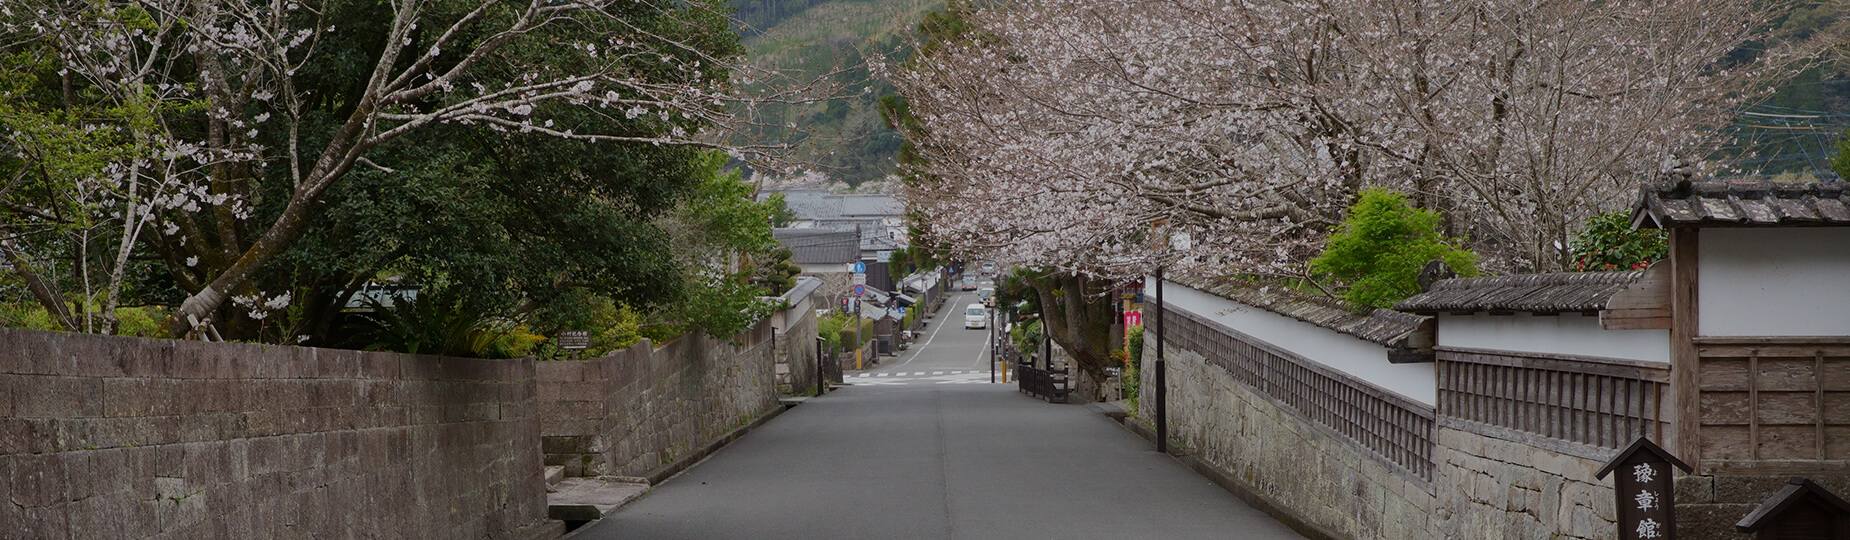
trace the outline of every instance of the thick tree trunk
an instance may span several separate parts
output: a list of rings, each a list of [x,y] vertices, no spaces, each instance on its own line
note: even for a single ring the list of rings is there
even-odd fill
[[[1110,300],[1094,293],[1106,292],[1109,288],[1090,283],[1084,277],[1065,274],[1053,274],[1030,281],[1038,296],[1042,310],[1043,327],[1051,339],[1065,349],[1075,360],[1079,367],[1095,380],[1104,380],[1105,368],[1116,365],[1110,355],[1111,347],[1110,330],[1113,311]]]
[[[230,265],[194,294],[188,297],[166,323],[168,337],[181,337],[192,329],[188,315],[204,321],[219,309],[231,291],[244,284],[264,265],[289,246],[306,228],[318,199],[330,184],[348,171],[367,148],[358,141],[371,120],[375,105],[369,101],[358,106],[321,156],[305,182],[294,194],[282,212],[258,240]]]

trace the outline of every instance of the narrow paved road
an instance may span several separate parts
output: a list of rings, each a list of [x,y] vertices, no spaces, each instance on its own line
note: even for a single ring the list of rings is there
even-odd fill
[[[800,405],[574,536],[573,540],[711,538],[772,539],[861,538],[1184,538],[1295,539],[1301,537],[1202,478],[1102,416],[1080,406],[1048,404],[1016,392],[1013,384],[989,384],[984,353],[987,331],[961,329],[961,309],[975,297],[965,293],[948,301],[912,354],[884,362],[865,377],[848,377],[852,386]],[[948,372],[964,370],[963,379]]]

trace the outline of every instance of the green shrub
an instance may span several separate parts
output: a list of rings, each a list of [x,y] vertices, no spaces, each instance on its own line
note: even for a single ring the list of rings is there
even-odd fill
[[[1140,394],[1140,370],[1142,353],[1145,335],[1145,327],[1141,325],[1133,325],[1126,330],[1127,340],[1127,365],[1124,377],[1125,391],[1125,399],[1134,404]]]
[[[167,316],[167,308],[160,306],[139,306],[135,307],[121,307],[116,310],[118,325],[115,335],[142,337],[160,337],[164,329],[164,323]],[[54,320],[46,309],[37,303],[20,303],[16,304],[0,304],[0,326],[5,326],[48,331],[62,331],[66,329]]]
[[[841,329],[847,326],[851,317],[847,314],[832,310],[829,315],[823,317],[818,320],[818,333],[825,341],[825,348],[832,351],[842,350],[843,342],[841,336]]]
[[[1024,324],[1016,324],[1011,332],[1011,337],[1021,355],[1025,357],[1034,355],[1041,345],[1042,339],[1042,333],[1041,322],[1037,319]]]
[[[9,303],[0,305],[0,324],[12,327],[37,330],[56,331],[62,331],[66,329],[54,320],[46,309],[36,303]]]
[[[1667,256],[1667,242],[1665,233],[1658,229],[1634,229],[1626,212],[1610,212],[1588,219],[1586,226],[1569,245],[1574,262],[1573,269],[1578,272],[1640,269]]]
[[[1358,306],[1381,308],[1387,307],[1418,292],[1417,276],[1427,261],[1442,260],[1460,276],[1477,276],[1475,253],[1454,246],[1436,231],[1441,218],[1436,212],[1408,207],[1405,196],[1392,191],[1378,188],[1363,191],[1349,211],[1349,216],[1331,238],[1323,254],[1310,263],[1313,271],[1345,283],[1348,287],[1342,294],[1343,299]]]
[[[117,335],[143,337],[159,337],[165,331],[164,324],[168,315],[166,307],[156,306],[145,307],[125,307],[117,309],[117,316],[119,323],[116,331]]]
[[[838,332],[838,342],[846,345],[842,350],[850,350],[860,347],[873,338],[873,321],[866,319],[861,319],[860,335],[856,335],[854,327],[851,323],[844,321],[842,328]],[[859,342],[855,342],[858,336]]]

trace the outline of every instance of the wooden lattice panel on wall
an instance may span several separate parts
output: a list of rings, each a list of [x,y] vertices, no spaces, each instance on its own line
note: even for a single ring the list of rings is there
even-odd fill
[[[1696,345],[1699,356],[1700,432],[1698,438],[1704,470],[1850,470],[1850,338],[1807,339],[1751,338],[1699,338]]]
[[[1667,426],[1665,393],[1670,372],[1668,364],[1614,359],[1443,347],[1438,351],[1439,409],[1441,425],[1599,461],[1640,436],[1663,442]]]
[[[1365,454],[1374,456],[1423,484],[1432,480],[1435,419],[1433,408],[1264,342],[1259,339],[1189,313],[1169,309],[1165,322],[1169,327],[1164,337],[1172,348],[1193,351],[1263,397],[1321,427]],[[1146,343],[1155,343],[1153,334],[1146,333]]]

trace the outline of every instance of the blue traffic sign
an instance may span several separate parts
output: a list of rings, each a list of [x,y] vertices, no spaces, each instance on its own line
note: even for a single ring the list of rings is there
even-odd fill
[[[894,310],[894,314],[900,316],[904,316],[907,308],[901,307],[895,307]]]
[[[865,293],[865,285],[853,285],[853,294],[857,296],[864,295]]]
[[[866,264],[863,262],[855,262],[852,267],[854,273],[861,274],[866,273]]]

